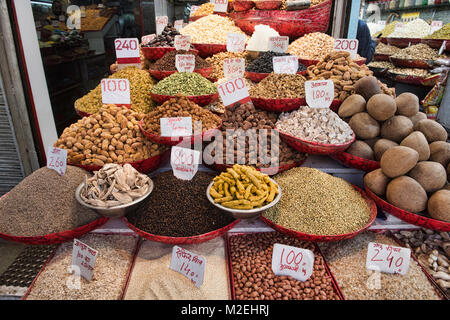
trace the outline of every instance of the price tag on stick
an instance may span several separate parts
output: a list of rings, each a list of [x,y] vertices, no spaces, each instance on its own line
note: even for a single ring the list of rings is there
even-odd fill
[[[72,266],[77,266],[80,270],[80,275],[88,281],[90,282],[92,278],[94,270],[96,259],[98,255],[98,251],[88,246],[77,239],[74,239],[72,257]]]
[[[349,52],[352,59],[355,59],[357,56],[357,54],[359,42],[357,39],[336,39],[334,45],[334,50],[337,51],[345,51]]]
[[[223,68],[224,74],[226,79],[231,79],[239,77],[243,77],[245,72],[245,59],[243,58],[228,58],[223,60]]]
[[[431,33],[433,33],[438,30],[441,29],[443,24],[442,21],[437,21],[433,20],[431,23]]]
[[[192,38],[188,35],[176,35],[174,39],[174,45],[176,50],[184,50],[188,51],[190,48],[190,38]]]
[[[313,81],[305,81],[305,93],[306,101],[309,107],[314,108],[329,108],[334,98],[334,84],[332,80],[317,80]]]
[[[171,157],[170,161],[174,176],[179,179],[184,180],[191,180],[195,175],[198,170],[198,166],[200,161],[200,157],[201,155],[200,151],[196,150],[189,149],[176,146],[173,146],[171,150]]]
[[[227,51],[230,52],[243,52],[245,48],[245,45],[246,35],[237,33],[228,33],[227,36]]]
[[[49,146],[47,150],[47,168],[55,170],[59,175],[64,175],[66,171],[67,163],[67,150],[65,149],[56,148],[52,146]]]
[[[151,34],[149,35],[143,36],[141,39],[141,44],[146,44],[150,42],[154,39],[156,38],[156,34]]]
[[[172,255],[170,265],[170,269],[180,273],[187,277],[195,286],[200,287],[202,286],[206,264],[206,259],[203,257],[177,246],[173,246]]]
[[[404,275],[406,274],[409,268],[411,252],[409,248],[398,247],[371,242],[368,245],[368,250],[366,260],[366,268],[370,270],[380,271],[382,272],[394,274],[394,273]]]
[[[159,35],[160,35],[168,23],[168,16],[156,16],[156,34]]]
[[[174,27],[178,32],[182,27],[183,29],[183,20],[175,20],[174,23]]]
[[[172,118],[160,118],[161,136],[166,137],[170,137],[191,136],[192,134],[192,117],[174,117]]]
[[[269,37],[269,51],[279,52],[282,53],[286,53],[289,43],[289,37],[285,36],[275,36],[273,37]]]
[[[214,5],[214,12],[221,12],[226,13],[227,11],[228,4],[228,0],[215,0],[213,1]]]
[[[195,56],[191,54],[184,55],[182,54],[177,54],[175,63],[177,68],[178,72],[193,72],[195,68]]]
[[[314,255],[312,251],[305,249],[275,243],[274,245],[272,259],[272,270],[276,276],[282,276],[284,275],[291,276],[297,280],[304,282],[311,277],[314,265]]]
[[[241,76],[240,78],[235,78],[228,81],[217,86],[218,92],[221,98],[224,105],[225,106],[231,105],[237,102],[244,103],[250,101],[249,93],[244,80]]]
[[[273,58],[273,67],[274,73],[279,74],[296,74],[298,69],[298,57],[296,56],[282,56],[278,57],[276,56],[274,57]]]
[[[124,64],[140,64],[141,60],[140,59],[140,52],[139,43],[137,38],[120,38],[114,40],[116,53],[117,62],[119,65]]]
[[[109,78],[107,79],[102,79],[101,83],[102,101],[103,104],[114,104],[124,106],[130,109],[131,108],[130,91],[130,85],[128,79],[113,79]]]

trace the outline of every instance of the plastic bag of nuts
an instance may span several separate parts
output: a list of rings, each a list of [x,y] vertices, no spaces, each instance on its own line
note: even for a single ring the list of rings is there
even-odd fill
[[[303,241],[289,237],[277,232],[266,232],[262,233],[254,233],[242,235],[234,235],[229,237],[230,259],[233,280],[232,283],[234,290],[234,299],[241,300],[340,300],[340,295],[337,291],[332,278],[328,272],[323,258],[315,247],[313,243]],[[299,281],[289,276],[277,276],[273,273],[271,265],[272,260],[273,244],[278,243],[311,250],[315,254],[313,273],[309,279],[304,282]]]

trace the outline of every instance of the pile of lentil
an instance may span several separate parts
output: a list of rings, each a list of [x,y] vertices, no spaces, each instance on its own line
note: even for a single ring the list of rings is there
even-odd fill
[[[409,269],[406,275],[401,275],[382,273],[366,269],[366,263],[368,243],[373,242],[388,245],[399,246],[394,240],[382,234],[370,232],[365,232],[352,239],[337,242],[319,243],[322,252],[345,298],[351,300],[436,300],[441,298],[436,293],[433,287],[419,265],[411,257]]]
[[[220,125],[221,121],[220,117],[214,114],[210,111],[199,106],[184,96],[177,96],[165,102],[154,110],[146,115],[143,119],[143,128],[147,131],[159,135],[161,134],[160,125],[160,118],[187,117],[191,117],[193,124],[193,133],[200,129],[196,127],[196,122],[200,120],[202,131],[216,128]]]
[[[256,98],[276,99],[291,98],[299,98],[304,96],[305,94],[304,84],[306,80],[302,75],[298,74],[277,74],[271,73],[265,78],[249,90],[250,96]]]
[[[292,238],[277,232],[266,232],[262,233],[254,233],[230,237],[230,247],[234,289],[237,300],[338,300],[340,299],[333,285],[331,277],[326,270],[323,258],[319,253],[311,242],[307,242]],[[273,247],[275,243],[287,245],[310,250],[315,254],[313,272],[310,278],[304,282],[296,280],[290,276],[275,276],[272,270],[272,261]]]
[[[204,243],[188,245],[183,245],[183,248],[196,254],[203,256],[206,260],[206,266],[202,286],[198,288],[185,276],[169,268],[172,255],[173,245],[150,241],[144,241],[138,252],[125,296],[125,300],[226,300],[230,299],[228,278],[227,273],[227,262],[225,258],[225,242],[222,236]]]
[[[88,234],[79,240],[99,252],[96,261],[92,280],[88,282],[82,277],[79,278],[80,290],[68,287],[68,283],[76,285],[78,279],[67,270],[71,264],[72,256],[73,242],[63,243],[57,250],[54,257],[38,277],[30,293],[27,297],[28,300],[119,300],[122,294],[128,272],[131,265],[133,254],[137,241],[137,237],[118,235],[112,235]]]
[[[223,62],[225,59],[240,58],[244,58],[245,60],[245,65],[247,65],[248,61],[246,52],[230,52],[226,51],[228,52],[221,52],[216,54],[211,57],[206,58],[206,61],[212,65],[213,69],[212,74],[211,72],[210,77],[216,79],[220,79],[225,77],[223,69]]]
[[[158,35],[151,41],[147,43],[142,45],[142,47],[174,47],[174,44],[175,36],[180,34],[173,26],[171,23],[168,23],[160,35]]]
[[[193,73],[185,72],[177,72],[162,80],[156,85],[151,88],[151,92],[155,94],[175,96],[175,95],[180,94],[187,96],[193,96],[213,94],[217,92],[216,86],[210,81],[203,77],[199,74],[194,72]]]
[[[250,72],[261,73],[272,73],[273,71],[273,57],[283,56],[287,56],[291,55],[287,53],[282,53],[270,51],[262,53],[261,53],[258,58],[249,63],[247,67],[246,66],[246,71]],[[303,64],[299,63],[297,72],[298,72],[302,71],[307,69],[306,68]]]
[[[141,113],[146,113],[153,109],[155,105],[150,96],[150,90],[155,82],[153,80],[147,70],[141,70],[135,67],[131,66],[114,73],[108,78],[121,79],[128,79],[130,83],[130,90],[131,110]],[[99,84],[96,88],[92,90],[87,94],[75,101],[75,108],[81,111],[92,114],[97,112],[102,107],[101,84]]]
[[[127,217],[130,223],[142,230],[149,233],[157,235],[176,237],[185,237],[198,235],[210,232],[226,226],[236,220],[229,214],[221,210],[210,203],[205,194],[207,187],[215,176],[201,171],[197,172],[192,180],[181,180],[175,177],[171,171],[166,171],[152,178],[155,186],[154,190],[141,206],[134,212],[130,213]]]
[[[150,65],[149,69],[153,70],[164,71],[177,71],[176,64],[176,55],[184,55],[189,54],[195,56],[195,70],[207,68],[212,67],[209,63],[200,57],[193,51],[178,50],[176,51],[171,51],[166,53],[163,57],[159,59],[154,63]]]
[[[89,223],[98,218],[97,214],[92,210],[80,205],[76,200],[74,196],[76,188],[83,182],[86,176],[91,177],[90,173],[80,168],[68,165],[65,174],[61,176],[55,171],[44,167],[37,170],[23,180],[8,193],[3,196],[0,200],[0,232],[15,236],[39,236],[73,229]]]
[[[320,235],[333,235],[344,234],[356,231],[364,227],[369,222],[370,214],[370,209],[364,198],[354,189],[352,185],[343,179],[335,177],[314,168],[298,167],[281,173],[274,178],[283,191],[283,196],[277,204],[263,213],[264,217],[283,227],[307,234]]]

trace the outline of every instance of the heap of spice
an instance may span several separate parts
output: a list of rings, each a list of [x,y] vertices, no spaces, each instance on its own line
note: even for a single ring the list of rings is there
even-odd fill
[[[217,92],[216,86],[210,81],[203,77],[199,74],[194,72],[193,73],[185,72],[177,72],[162,80],[156,85],[151,88],[151,92],[154,94],[174,96],[178,94],[186,96],[193,96],[213,94]]]
[[[141,132],[139,126],[139,122],[145,115],[134,112],[129,109],[112,105],[104,105],[99,112],[88,117],[84,117],[64,130],[59,139],[55,142],[54,146],[60,148],[67,150],[67,159],[69,163],[75,164],[103,166],[107,163],[126,163],[143,160],[160,154],[166,148],[148,140]]]
[[[298,74],[277,74],[271,73],[265,78],[249,90],[250,96],[256,98],[276,99],[291,98],[299,98],[305,96],[304,84],[306,80],[302,75]]]
[[[359,230],[368,224],[371,212],[369,206],[361,195],[351,184],[340,178],[334,177],[317,169],[304,167],[297,167],[281,173],[274,178],[283,191],[283,196],[277,204],[263,213],[264,217],[286,228],[303,233],[317,235],[334,235],[350,233]]]
[[[188,117],[192,117],[193,129],[194,133],[202,130],[202,132],[219,127],[221,123],[220,117],[212,112],[197,105],[186,97],[178,95],[164,103],[148,114],[143,119],[143,129],[157,135],[161,135],[160,120],[162,118]]]
[[[176,51],[172,51],[168,52],[161,58],[154,63],[150,65],[149,69],[153,70],[164,71],[177,71],[176,64],[176,55],[185,55],[189,54],[195,56],[195,70],[197,70],[212,67],[209,63],[200,57],[193,51],[178,50]]]
[[[150,90],[154,83],[147,70],[141,70],[135,67],[131,66],[114,73],[108,78],[117,79],[128,79],[130,83],[130,90],[131,110],[141,113],[146,113],[153,109],[155,105],[150,96]],[[75,101],[75,108],[81,111],[92,114],[98,112],[103,105],[101,91],[101,83],[96,88],[92,90],[87,94]]]
[[[206,58],[206,61],[212,65],[213,69],[212,74],[211,72],[210,77],[216,79],[220,79],[225,77],[223,69],[223,61],[226,59],[241,58],[245,58],[245,62],[246,66],[248,61],[247,58],[247,53],[245,52],[240,53],[238,52],[230,52],[226,51],[228,52],[221,52],[216,54],[211,57]]]
[[[262,53],[261,53],[258,58],[249,63],[247,67],[246,66],[246,71],[250,72],[261,73],[272,73],[273,71],[273,57],[283,56],[287,56],[291,55],[287,53],[282,53],[270,51]],[[299,63],[297,72],[298,72],[302,71],[307,69],[306,68],[303,64]]]
[[[65,174],[61,176],[56,171],[44,167],[37,170],[28,176],[8,193],[3,196],[0,200],[0,232],[15,236],[39,236],[73,229],[89,223],[98,218],[97,214],[92,210],[80,205],[76,200],[74,196],[76,188],[83,182],[86,176],[91,177],[90,173],[80,168],[72,166],[67,166]]]
[[[214,176],[208,173],[202,171],[198,171],[192,180],[181,180],[175,177],[171,171],[167,171],[152,178],[155,186],[154,190],[139,208],[127,216],[129,222],[141,230],[156,235],[175,237],[185,237],[203,234],[225,227],[235,220],[231,215],[221,210],[210,203],[205,194],[207,188]]]

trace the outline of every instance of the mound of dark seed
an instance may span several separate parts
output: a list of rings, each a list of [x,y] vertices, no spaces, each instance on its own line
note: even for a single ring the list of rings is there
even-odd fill
[[[176,237],[183,237],[199,235],[219,229],[229,224],[235,220],[232,215],[219,209],[210,203],[206,196],[206,189],[215,176],[208,173],[198,171],[193,179],[187,181],[178,179],[173,175],[172,171],[167,171],[152,178],[154,185],[154,190],[142,205],[134,212],[128,215],[127,218],[131,224],[144,231],[156,235]]]
[[[282,53],[269,51],[264,53],[263,53],[256,59],[249,63],[246,69],[246,71],[250,72],[261,73],[269,73],[273,72],[273,57],[276,56],[286,56],[290,54],[286,53]],[[306,70],[306,68],[303,64],[299,63],[298,68],[298,72],[305,70]]]

